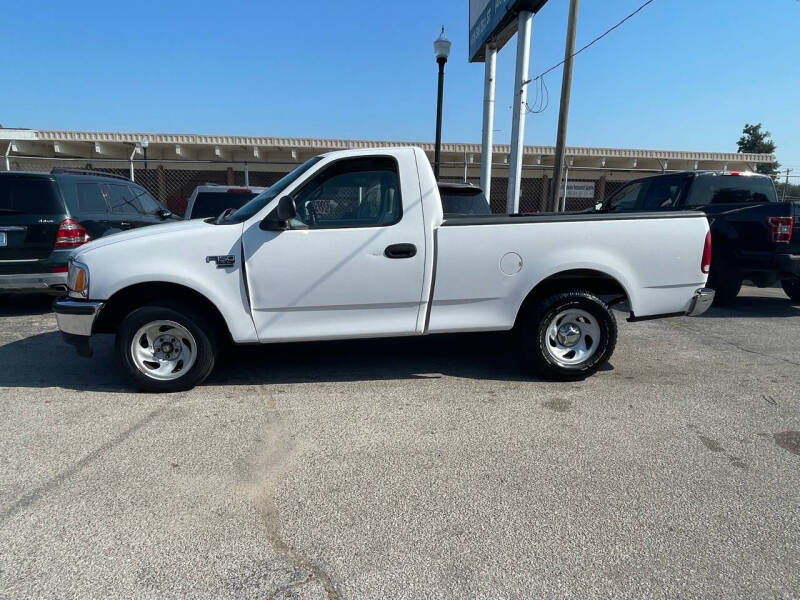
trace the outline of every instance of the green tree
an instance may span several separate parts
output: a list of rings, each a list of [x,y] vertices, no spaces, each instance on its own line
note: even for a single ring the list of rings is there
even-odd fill
[[[759,123],[754,125],[746,124],[743,129],[743,134],[738,141],[738,153],[755,153],[774,154],[777,146],[771,138],[771,132],[762,130],[762,124]],[[777,174],[780,166],[779,162],[771,162],[757,165],[757,172],[770,175],[774,178]]]

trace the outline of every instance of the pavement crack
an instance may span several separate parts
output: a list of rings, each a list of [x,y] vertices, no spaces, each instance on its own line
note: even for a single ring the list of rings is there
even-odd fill
[[[308,573],[306,577],[300,581],[294,582],[290,582],[279,587],[273,591],[267,596],[267,600],[275,600],[279,594],[290,591],[308,584],[315,580],[312,574]]]
[[[279,520],[274,502],[270,499],[262,507],[261,513],[265,523],[269,540],[279,555],[289,562],[295,567],[307,573],[306,579],[300,581],[287,584],[278,588],[268,596],[269,600],[274,599],[277,594],[309,583],[314,580],[319,581],[325,590],[328,600],[339,600],[340,597],[330,576],[320,567],[309,559],[303,556],[283,540],[279,531]]]
[[[165,411],[169,404],[164,404],[135,423],[79,460],[75,464],[59,473],[44,483],[23,496],[0,513],[0,524],[4,523],[19,512],[29,507],[50,492],[62,485],[68,480],[106,453],[124,442],[159,416]]]
[[[339,600],[339,595],[331,577],[325,570],[310,559],[304,556],[284,540],[280,532],[280,519],[275,498],[281,481],[291,470],[304,448],[303,441],[287,430],[283,421],[279,417],[271,419],[266,430],[260,438],[261,446],[249,461],[250,480],[246,486],[246,490],[263,521],[268,539],[277,554],[298,570],[307,574],[306,580],[291,582],[275,589],[268,598],[275,598],[277,594],[317,581],[322,585],[328,600]]]

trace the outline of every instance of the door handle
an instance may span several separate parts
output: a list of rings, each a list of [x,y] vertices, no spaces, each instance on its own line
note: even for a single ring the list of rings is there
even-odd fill
[[[389,246],[385,249],[384,254],[387,258],[394,259],[400,259],[411,258],[415,256],[417,252],[417,248],[414,244],[406,243],[402,243],[398,244],[394,244]]]
[[[121,229],[128,229],[132,227],[132,223],[128,222],[120,222],[119,224]]]

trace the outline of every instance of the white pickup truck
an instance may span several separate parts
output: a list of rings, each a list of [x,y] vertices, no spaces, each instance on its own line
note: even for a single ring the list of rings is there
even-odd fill
[[[517,329],[525,362],[541,376],[558,379],[582,378],[594,372],[610,358],[617,340],[617,325],[609,305],[618,304],[630,313],[630,320],[703,313],[710,305],[714,292],[705,288],[711,255],[709,226],[702,212],[598,214],[483,215],[444,218],[437,184],[425,153],[413,147],[333,152],[310,159],[241,208],[212,219],[164,224],[105,237],[77,249],[71,257],[67,295],[53,303],[60,330],[81,355],[91,356],[90,335],[116,332],[116,350],[123,367],[140,389],[158,392],[184,390],[200,384],[212,371],[219,346],[229,341],[237,344],[421,335],[440,333]]]

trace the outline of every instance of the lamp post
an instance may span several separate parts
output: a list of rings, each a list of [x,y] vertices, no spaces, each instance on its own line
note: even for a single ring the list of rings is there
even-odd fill
[[[434,159],[434,173],[437,180],[439,179],[440,170],[441,150],[442,110],[443,95],[444,68],[449,56],[451,46],[451,42],[447,40],[444,34],[444,26],[438,39],[434,43],[434,48],[436,59],[438,66],[438,88],[437,105],[436,128],[435,156]]]
[[[148,167],[147,162],[147,151],[149,144],[149,140],[147,137],[143,137],[145,138],[142,138],[140,143],[143,151],[144,159],[144,168],[146,171]]]

